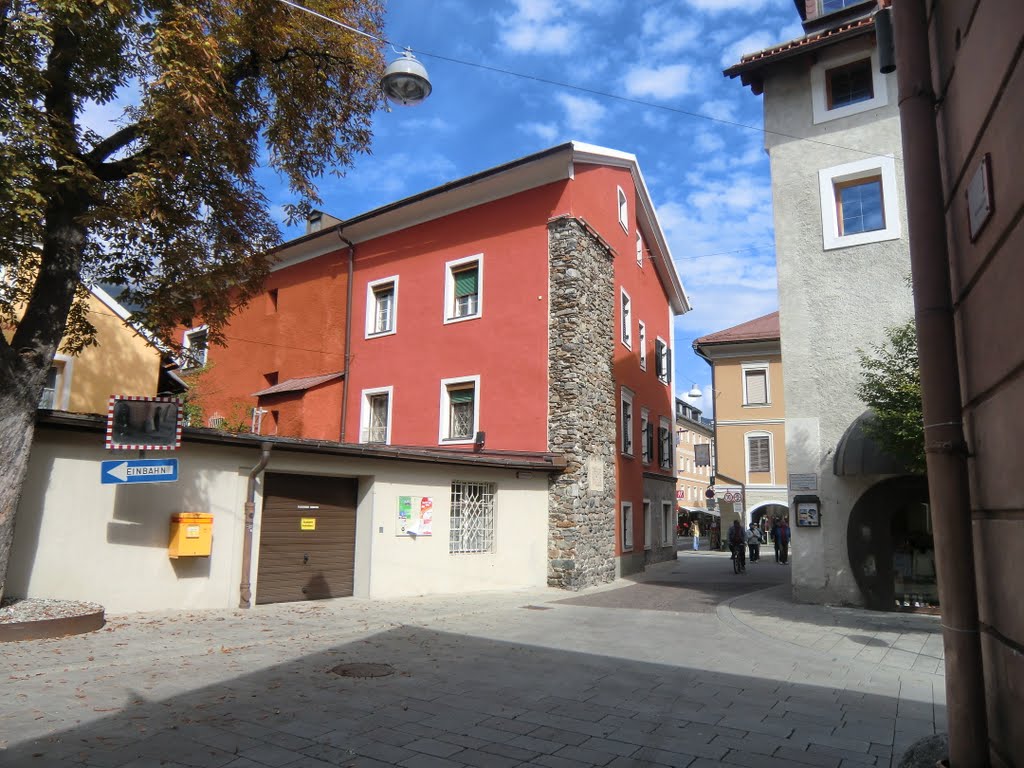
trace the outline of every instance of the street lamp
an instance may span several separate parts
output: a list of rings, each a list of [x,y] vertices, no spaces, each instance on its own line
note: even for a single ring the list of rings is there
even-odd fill
[[[703,395],[702,391],[696,383],[694,383],[691,389],[687,392],[686,396],[687,398],[696,399],[702,397]]]
[[[381,81],[381,89],[388,100],[397,105],[404,106],[412,106],[420,103],[430,95],[432,88],[426,69],[412,54],[411,49],[407,48],[402,52],[401,57],[391,62],[386,69]]]

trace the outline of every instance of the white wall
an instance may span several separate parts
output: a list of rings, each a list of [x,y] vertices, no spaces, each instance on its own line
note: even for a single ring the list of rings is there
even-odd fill
[[[817,473],[822,507],[822,528],[792,528],[794,596],[804,600],[858,603],[862,600],[849,566],[846,532],[852,505],[879,477],[842,478],[832,474],[833,451],[849,424],[866,409],[854,392],[861,375],[858,351],[883,342],[885,328],[905,322],[913,313],[911,293],[906,281],[910,273],[902,161],[896,160],[896,191],[902,238],[824,251],[818,171],[873,156],[902,155],[895,75],[887,75],[888,105],[815,126],[812,122],[810,73],[806,65],[781,66],[765,83],[765,121],[766,137],[771,163],[785,393],[787,462],[789,473]],[[868,38],[862,38],[821,55],[842,55],[859,46],[867,50]],[[788,137],[811,137],[815,142]]]
[[[179,480],[172,484],[100,485],[100,461],[117,458],[135,458],[136,454],[105,452],[102,432],[84,433],[49,427],[39,427],[19,511],[6,592],[10,595],[94,601],[112,612],[170,609],[232,608],[238,605],[245,492],[248,472],[259,459],[259,449],[188,443],[172,454],[151,452],[147,458],[172,457],[179,459]],[[547,475],[538,471],[518,480],[515,471],[380,460],[366,460],[287,452],[276,447],[266,471],[359,477],[354,594],[372,598],[542,586],[546,583],[547,531]],[[492,554],[450,555],[448,545],[451,481],[456,480],[496,481],[495,550]],[[171,514],[186,511],[213,513],[213,554],[208,558],[168,558],[167,549]],[[432,496],[435,505],[434,536],[415,539],[395,536],[398,496]],[[257,484],[257,511],[251,576],[256,596],[262,484]]]

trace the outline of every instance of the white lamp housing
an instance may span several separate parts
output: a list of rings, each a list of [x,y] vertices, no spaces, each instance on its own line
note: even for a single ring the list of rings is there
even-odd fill
[[[432,88],[426,69],[412,54],[411,49],[406,49],[402,56],[389,64],[381,80],[381,87],[386,98],[396,105],[407,106],[419,104],[430,95]]]

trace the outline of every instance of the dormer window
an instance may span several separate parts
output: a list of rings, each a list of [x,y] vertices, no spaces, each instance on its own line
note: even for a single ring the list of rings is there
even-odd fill
[[[826,71],[827,107],[831,110],[870,100],[874,97],[873,76],[870,56],[866,58],[847,64]]]
[[[864,0],[822,0],[820,1],[822,15],[834,12],[864,2]]]

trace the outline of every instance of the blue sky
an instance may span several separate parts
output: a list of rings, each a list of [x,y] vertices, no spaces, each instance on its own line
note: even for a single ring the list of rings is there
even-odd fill
[[[376,115],[372,156],[362,157],[344,178],[326,178],[321,188],[325,211],[342,218],[568,140],[580,140],[636,154],[694,310],[676,320],[676,389],[681,395],[696,381],[710,402],[710,368],[690,349],[693,338],[775,311],[777,302],[769,171],[761,133],[660,108],[666,107],[758,127],[762,126],[762,99],[720,72],[742,54],[802,35],[793,0],[675,0],[647,3],[626,0],[388,0],[386,33],[395,46],[409,46],[428,69],[435,90],[425,103]],[[429,53],[652,103],[650,107],[444,61]]]
[[[633,153],[639,160],[678,269],[695,309],[676,320],[676,389],[682,395],[696,382],[706,393],[699,406],[710,405],[710,368],[690,350],[693,338],[775,311],[777,304],[769,171],[760,131],[732,126],[707,117],[761,128],[763,102],[737,81],[722,77],[721,70],[739,59],[739,55],[802,35],[793,0],[413,0],[386,0],[388,38],[398,47],[410,46],[428,69],[435,91],[424,104],[376,114],[372,154],[360,157],[344,177],[325,176],[320,187],[326,212],[344,219],[389,202],[569,140],[579,140]],[[292,201],[286,186],[270,171],[261,177],[275,207]],[[575,85],[583,91],[450,62],[430,54]],[[631,103],[586,91],[597,91],[651,104]],[[297,228],[283,232],[286,238],[300,234]]]

